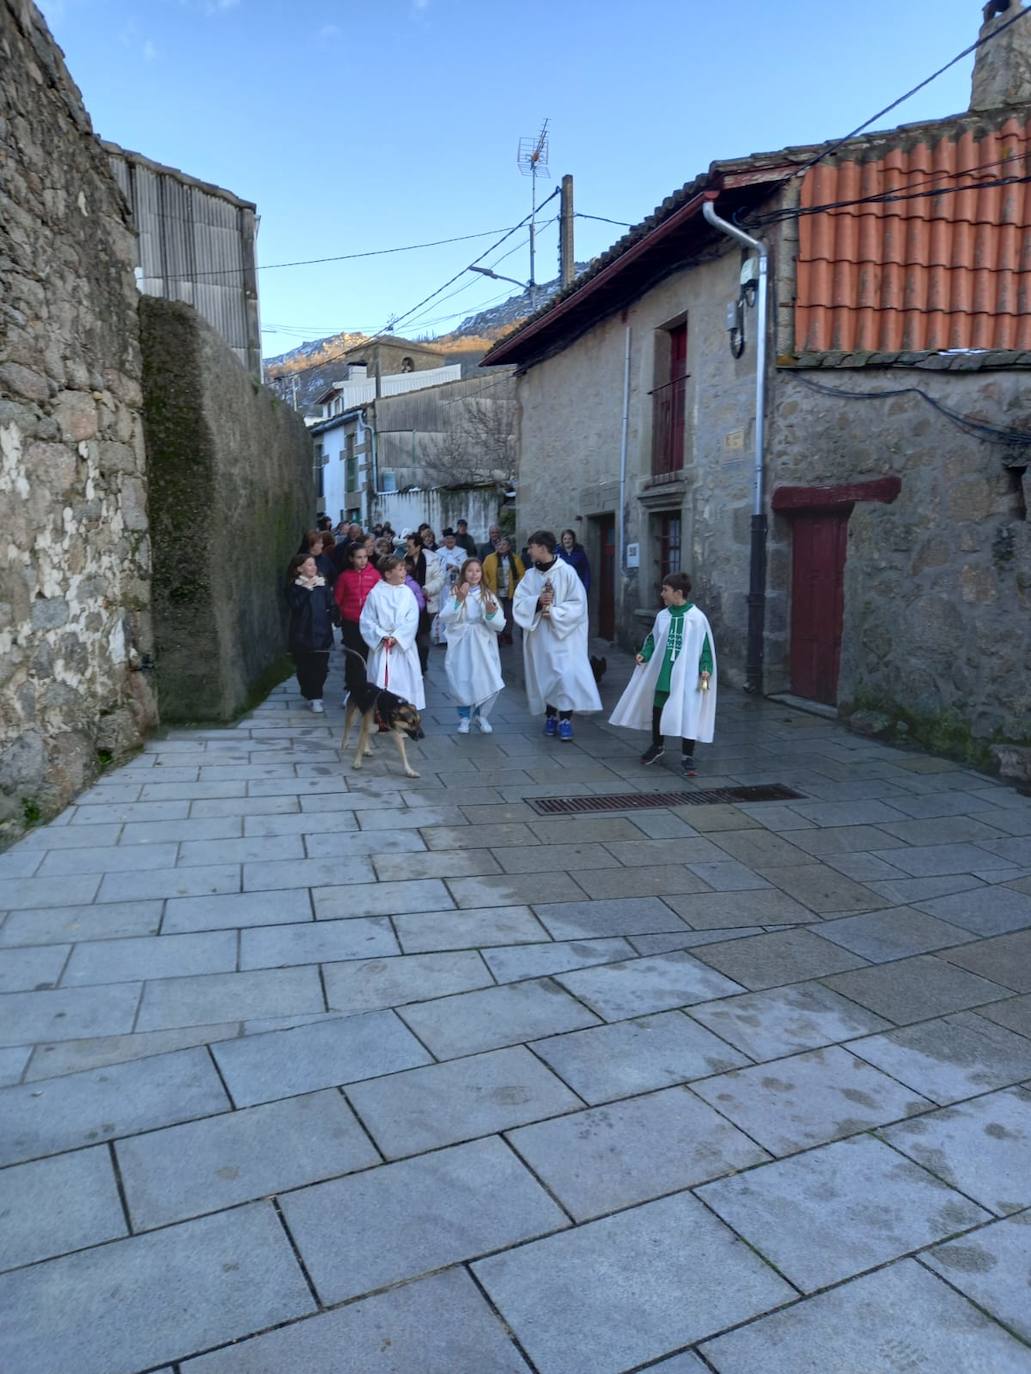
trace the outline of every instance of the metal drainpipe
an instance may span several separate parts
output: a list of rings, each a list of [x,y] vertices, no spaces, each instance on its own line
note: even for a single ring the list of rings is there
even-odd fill
[[[769,274],[767,246],[716,214],[712,202],[706,201],[703,206],[703,215],[706,221],[719,231],[757,253],[759,270],[757,293],[756,356],[755,440],[750,565],[748,603],[748,623],[745,691],[762,695],[768,522],[765,510],[764,483],[767,332]]]
[[[629,407],[630,393],[631,343],[631,327],[628,323],[625,328],[623,395],[621,425],[619,481],[619,509],[617,573],[621,598],[625,590],[626,508],[626,478],[628,455]]]

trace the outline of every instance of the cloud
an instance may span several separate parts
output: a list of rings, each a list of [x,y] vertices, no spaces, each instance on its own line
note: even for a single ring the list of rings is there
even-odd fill
[[[333,23],[329,23],[322,26],[319,30],[318,36],[323,39],[335,39],[342,36],[342,31],[339,25]]]

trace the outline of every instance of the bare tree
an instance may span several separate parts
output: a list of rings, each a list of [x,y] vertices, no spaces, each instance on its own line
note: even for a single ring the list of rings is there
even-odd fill
[[[492,395],[466,395],[448,402],[444,423],[440,431],[434,459],[428,466],[427,475],[435,485],[446,486],[472,485],[487,482],[512,483],[516,468],[516,404],[513,396],[503,393]]]

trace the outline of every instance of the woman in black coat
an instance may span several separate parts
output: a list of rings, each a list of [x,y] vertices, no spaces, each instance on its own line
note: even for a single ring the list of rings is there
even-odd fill
[[[297,555],[291,562],[288,575],[287,596],[289,611],[288,641],[302,695],[310,704],[313,713],[324,713],[323,692],[328,671],[330,651],[333,645],[333,616],[335,604],[332,592],[325,579],[320,573],[314,556]]]

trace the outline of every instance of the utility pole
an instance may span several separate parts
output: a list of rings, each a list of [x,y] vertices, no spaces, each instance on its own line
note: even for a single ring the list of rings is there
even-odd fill
[[[559,258],[561,287],[564,288],[571,284],[575,275],[573,187],[573,176],[567,173],[561,180],[559,230]]]

